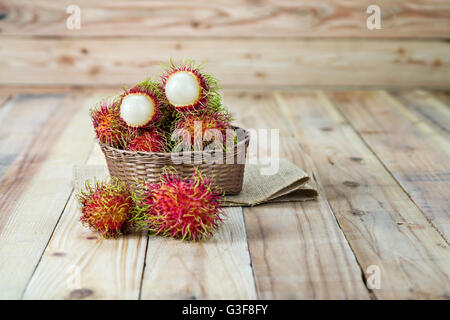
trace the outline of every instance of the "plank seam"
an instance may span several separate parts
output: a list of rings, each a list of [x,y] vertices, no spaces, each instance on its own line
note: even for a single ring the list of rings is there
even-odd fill
[[[406,37],[389,37],[383,36],[350,36],[313,36],[262,36],[258,35],[254,36],[197,36],[187,36],[185,37],[160,35],[162,36],[134,35],[98,35],[94,36],[82,35],[77,36],[59,35],[34,35],[12,34],[2,34],[0,38],[25,40],[89,40],[96,41],[101,40],[120,39],[143,40],[141,39],[152,40],[183,41],[217,41],[215,42],[231,40],[259,40],[263,41],[267,40],[284,41],[296,41],[294,40],[317,41],[325,40],[332,41],[384,41],[405,42],[412,41],[435,42],[448,42],[447,39],[441,36],[428,36],[416,37],[412,36]]]
[[[45,246],[33,271],[27,282],[26,286],[24,288],[23,292],[22,292],[20,300],[23,300],[26,292],[30,284],[30,283],[34,276],[36,271],[37,270],[46,251],[51,240],[65,210],[74,192],[74,188],[73,187],[62,209],[57,221],[54,226]],[[95,146],[95,143],[92,143],[91,151],[89,152],[85,162],[86,163]]]
[[[327,198],[324,196],[323,198],[326,205],[332,213],[334,220],[339,228],[342,234],[344,239],[350,250],[360,270],[361,274],[361,278],[368,293],[372,301],[373,300],[377,300],[376,294],[372,290],[367,287],[367,280],[362,266],[356,256],[355,251],[351,244],[348,240],[347,236],[343,230],[341,225],[336,217],[336,215]],[[278,92],[274,92],[274,97],[281,109],[284,114],[288,114],[285,104],[284,100]],[[314,173],[313,175],[317,185],[319,193],[324,194],[323,190]],[[289,125],[295,127],[291,117],[287,117]],[[296,139],[299,139],[298,135],[296,130],[292,130]],[[315,170],[313,166],[313,173]]]
[[[326,198],[324,197],[326,205],[333,214],[333,217],[335,221],[342,233],[354,257],[357,264],[358,264],[361,274],[361,279],[365,285],[365,287],[367,290],[371,300],[377,300],[376,294],[373,290],[368,288],[367,283],[367,278],[364,272],[363,266],[362,266],[357,258],[354,250],[347,238],[347,237],[340,224],[334,212],[334,211]],[[318,182],[316,181],[317,184],[322,192],[322,188]]]
[[[6,95],[6,97],[0,104],[0,109],[2,109],[12,97],[12,95]]]
[[[393,85],[389,86],[371,85],[277,85],[279,86],[271,85],[223,85],[222,89],[233,91],[241,91],[245,88],[245,91],[278,91],[289,92],[293,91],[298,92],[305,92],[320,89],[326,91],[334,90],[332,91],[383,90],[440,90],[440,87],[429,87],[414,85]],[[0,93],[7,91],[21,92],[26,93],[41,93],[43,89],[45,92],[52,93],[70,92],[71,93],[91,93],[100,90],[108,91],[110,90],[121,91],[121,84],[99,84],[85,85],[73,84],[59,85],[55,83],[51,84],[36,85],[32,83],[12,84],[6,84],[4,83],[0,85]],[[440,98],[439,102],[446,104]],[[9,100],[13,97],[11,96]],[[447,104],[446,106],[450,108]]]
[[[140,280],[139,289],[138,300],[142,300],[142,291],[144,280],[145,271],[147,263],[146,262],[147,255],[149,246],[150,238],[148,232],[146,235],[147,237],[145,253],[144,255],[142,272]]]
[[[64,205],[56,223],[52,230],[52,231],[42,252],[37,263],[34,268],[32,273],[28,280],[26,285],[23,290],[20,299],[22,301],[32,279],[34,276],[37,269],[40,264],[44,254],[45,253],[52,238],[56,229],[65,210],[74,192],[74,191],[73,187]]]
[[[257,286],[255,272],[253,265],[252,255],[250,250],[249,247],[249,242],[247,234],[246,226],[247,224],[246,219],[244,213],[245,208],[241,207],[240,206],[243,223],[244,224],[243,229],[245,234],[247,251],[249,257],[251,272],[252,270],[253,285],[256,296],[256,299],[259,300],[261,299],[259,292],[257,289]]]

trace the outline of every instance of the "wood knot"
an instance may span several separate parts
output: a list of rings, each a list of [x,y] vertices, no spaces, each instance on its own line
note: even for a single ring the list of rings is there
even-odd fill
[[[191,27],[196,28],[198,28],[200,25],[201,24],[197,21],[191,21],[190,23]]]
[[[77,289],[72,291],[70,294],[70,298],[73,299],[82,299],[87,297],[93,294],[93,290],[86,288],[80,288],[82,289]]]
[[[404,48],[400,47],[397,51],[398,54],[401,55],[405,55],[406,51]]]
[[[258,78],[265,78],[266,76],[266,74],[264,72],[258,71],[256,73],[255,71],[255,76]]]
[[[327,156],[327,161],[332,165],[334,165],[335,164],[333,160],[332,161],[331,157]]]
[[[88,72],[91,77],[95,77],[97,75],[101,72],[101,67],[97,66],[92,66],[89,70]]]
[[[352,181],[344,181],[343,184],[348,187],[353,188],[355,188],[359,186],[360,184],[356,182]]]
[[[51,255],[61,257],[63,256],[66,256],[66,253],[64,252],[55,252]]]
[[[353,209],[349,212],[351,212],[351,214],[358,216],[362,216],[366,214],[366,212],[362,210],[357,209]]]
[[[433,67],[438,67],[442,66],[442,61],[439,59],[435,59],[433,62]]]
[[[73,65],[75,61],[73,57],[66,55],[62,55],[58,58],[58,62],[63,65]]]
[[[350,157],[350,160],[356,162],[361,162],[363,159],[359,157]]]

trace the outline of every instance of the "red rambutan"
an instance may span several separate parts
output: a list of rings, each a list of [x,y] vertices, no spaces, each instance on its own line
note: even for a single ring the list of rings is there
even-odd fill
[[[137,198],[136,214],[133,219],[141,228],[149,230],[156,233],[157,235],[168,236],[179,239],[196,241],[209,238],[217,229],[222,220],[224,214],[221,207],[222,197],[212,183],[211,179],[203,177],[198,169],[193,176],[186,178],[182,178],[174,172],[169,172],[167,169],[161,176],[161,181],[157,183],[151,183],[147,184],[143,194]]]
[[[177,133],[178,138],[182,138],[184,143],[189,142],[191,146],[198,146],[201,144],[202,148],[203,148],[213,142],[217,143],[217,147],[223,146],[226,142],[230,131],[232,129],[231,122],[231,117],[229,113],[221,111],[223,112],[217,112],[211,113],[207,112],[201,113],[189,113],[180,115],[179,119],[174,124],[174,131],[179,130]],[[215,141],[219,135],[220,141]]]
[[[127,90],[122,94],[120,102],[120,116],[127,125],[133,128],[142,128],[148,126],[148,125],[157,123],[163,115],[166,102],[164,93],[162,91],[162,87],[156,82],[151,81],[148,79]]]
[[[170,104],[174,106],[179,111],[206,109],[211,109],[221,98],[218,92],[219,87],[216,79],[210,75],[201,71],[200,66],[196,66],[194,61],[187,60],[180,65],[176,65],[172,60],[167,69],[160,79],[163,84],[165,95]]]
[[[128,133],[128,129],[125,122],[120,117],[119,103],[117,102],[108,103],[107,101],[102,101],[98,107],[91,110],[91,115],[92,121],[98,140],[112,147],[119,148],[123,147],[125,145],[126,137]]]
[[[157,152],[164,152],[166,148],[166,138],[163,132],[156,128],[150,128],[144,131],[138,131],[133,135],[131,137],[129,141],[127,146],[127,150],[134,151]]]
[[[92,187],[87,181],[84,189],[76,196],[81,206],[82,215],[80,219],[83,225],[89,226],[92,230],[97,232],[106,238],[115,237],[121,234],[127,225],[133,211],[134,204],[126,183],[112,177],[109,182],[98,182]]]

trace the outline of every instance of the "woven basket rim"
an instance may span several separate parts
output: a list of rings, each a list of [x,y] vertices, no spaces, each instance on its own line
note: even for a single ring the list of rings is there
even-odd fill
[[[132,151],[115,148],[107,145],[98,140],[97,140],[99,144],[102,148],[107,149],[114,150],[115,152],[119,152],[124,154],[133,155],[139,154],[146,155],[153,155],[166,156],[175,154],[179,155],[194,154],[202,153],[200,154],[207,153],[212,153],[216,151],[214,150],[193,151],[169,152],[156,152],[136,151]],[[250,135],[249,131],[243,128],[235,126],[231,126],[235,131],[238,129],[243,130],[245,133],[245,138],[234,145],[234,150],[236,150],[238,146],[249,143]]]

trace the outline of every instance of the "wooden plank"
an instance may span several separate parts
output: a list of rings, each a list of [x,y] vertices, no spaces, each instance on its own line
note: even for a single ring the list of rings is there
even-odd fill
[[[361,276],[361,271],[351,250],[331,211],[319,185],[320,194],[317,201],[266,205],[249,208],[244,208],[244,212],[248,241],[259,298],[266,299],[368,299],[369,295]],[[280,113],[279,109],[272,95],[259,92],[251,93],[226,91],[225,101],[232,111],[239,125],[246,128],[261,129],[280,128],[280,156],[288,159],[308,172],[312,178],[317,170],[301,149],[290,124]],[[257,136],[252,136],[252,144],[257,143]],[[259,144],[259,148],[264,148],[263,154],[268,150]]]
[[[450,138],[450,99],[448,105],[437,98],[435,94],[424,90],[417,90],[411,91],[398,91],[390,93],[396,98],[410,111],[419,119],[427,123],[427,125],[432,127],[448,139]]]
[[[62,101],[64,95],[18,95],[1,107],[0,112],[0,141],[0,188],[7,180],[1,176],[29,145],[35,138],[40,129],[47,123]],[[12,180],[12,176],[16,177],[16,172],[11,172],[9,180]],[[3,189],[4,192],[9,186],[5,186]]]
[[[121,87],[115,86],[94,86],[60,85],[44,86],[37,84],[36,85],[26,86],[0,86],[0,95],[10,95],[11,97],[20,94],[44,94],[53,93],[51,94],[60,93],[70,93],[83,95],[96,94],[101,93],[105,96],[110,96],[116,94],[120,91]]]
[[[425,122],[421,121],[405,107],[385,92],[341,92],[329,94],[332,100],[377,155],[386,167],[402,186],[431,222],[449,242],[450,236],[450,160],[450,143],[448,139],[444,138]],[[450,114],[447,109],[446,114]]]
[[[89,39],[80,38],[72,39],[20,39],[3,37],[0,42],[0,85],[39,85],[43,86],[64,85],[97,86],[114,85],[121,88],[124,84],[132,85],[148,76],[156,77],[161,73],[160,62],[167,62],[169,56],[180,60],[185,57],[194,57],[197,61],[206,63],[206,70],[220,78],[222,87],[235,88],[314,86],[355,86],[408,87],[420,86],[425,87],[448,88],[450,81],[450,43],[442,41],[336,40],[298,40],[276,39],[268,40],[230,39],[190,40],[127,38]]]
[[[285,93],[277,95],[281,110],[296,128],[296,134],[304,151],[311,156],[317,169],[317,178],[323,187],[325,195],[363,270],[367,273],[369,267],[380,270],[380,288],[372,290],[376,297],[382,299],[426,299],[435,298],[448,299],[450,289],[448,284],[450,255],[449,246],[441,236],[429,223],[422,213],[358,135],[322,92],[307,92],[303,93]]]
[[[45,248],[70,194],[72,187],[70,182],[73,164],[84,162],[90,149],[90,144],[85,141],[92,141],[92,131],[80,130],[84,122],[89,121],[86,101],[69,95],[63,102],[64,107],[48,106],[53,103],[51,97],[45,96],[41,98],[20,97],[17,106],[28,104],[35,106],[26,112],[30,113],[29,121],[17,125],[24,128],[35,122],[42,121],[42,116],[36,111],[50,109],[51,115],[40,130],[32,139],[24,150],[5,172],[2,178],[0,209],[2,213],[2,225],[0,233],[0,299],[15,299],[20,298]],[[15,140],[9,136],[8,140],[11,144]]]
[[[256,299],[256,292],[246,240],[246,236],[242,214],[242,208],[226,208],[227,219],[213,238],[201,243],[182,242],[171,239],[158,237],[150,238],[142,287],[141,299]]]
[[[124,236],[117,239],[105,240],[98,236],[80,223],[80,213],[78,204],[74,194],[72,194],[61,218],[34,274],[24,294],[24,299],[138,299],[144,265],[147,242],[147,235],[140,233]],[[86,164],[97,165],[106,164],[103,154],[96,143]],[[80,130],[91,131],[89,119],[87,121],[79,125]],[[93,139],[88,139],[90,145]]]
[[[380,0],[343,1],[333,0],[300,1],[286,0],[273,2],[236,0],[231,6],[227,0],[199,1],[191,1],[187,3],[180,0],[162,1],[109,1],[67,0],[57,2],[46,0],[31,3],[25,0],[4,0],[0,8],[3,18],[0,22],[0,27],[4,35],[37,36],[109,36],[113,34],[117,36],[139,36],[168,37],[172,36],[193,37],[304,37],[312,38],[321,37],[388,37],[392,38],[407,37],[425,37],[442,38],[450,36],[450,4],[444,0],[392,0],[388,2]],[[372,31],[367,28],[366,21],[369,16],[366,12],[369,5],[379,5],[382,14],[381,29]],[[80,29],[69,29],[66,25],[67,17],[66,8],[73,3],[80,7],[81,19]]]
[[[58,107],[63,102],[64,95],[19,95],[9,102],[2,110],[2,114],[0,114],[0,136],[5,138],[0,140],[0,209],[3,213],[0,217],[0,231],[4,228],[13,211],[12,209],[18,204],[23,193],[26,189],[35,173],[38,172],[40,165],[47,155],[48,149],[53,146],[46,141],[41,141],[49,131],[52,131],[56,120],[54,116]],[[46,149],[40,150],[34,145],[37,145]],[[68,118],[61,118],[61,122],[64,123]],[[62,130],[61,125],[57,129]],[[55,134],[60,133],[57,130]]]

